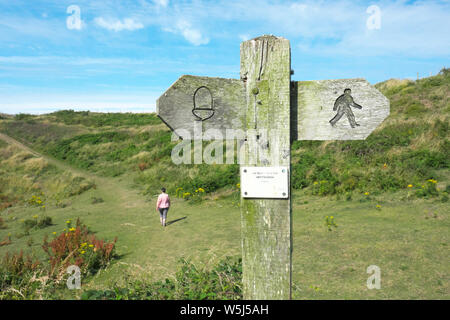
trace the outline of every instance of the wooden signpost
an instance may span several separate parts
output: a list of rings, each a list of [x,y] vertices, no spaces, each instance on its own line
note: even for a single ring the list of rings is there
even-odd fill
[[[290,145],[293,140],[364,140],[389,114],[389,100],[363,79],[352,79],[291,82],[291,59],[290,44],[287,39],[265,35],[242,43],[240,80],[189,76],[180,77],[157,101],[157,115],[181,138],[190,140],[211,139],[195,132],[200,127],[200,131],[217,130],[225,139],[227,130],[244,131],[241,165],[241,220],[243,271],[243,299],[291,299],[292,247],[291,196],[290,183]]]

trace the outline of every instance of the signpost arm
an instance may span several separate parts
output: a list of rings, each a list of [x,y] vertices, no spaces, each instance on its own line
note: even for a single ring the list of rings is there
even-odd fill
[[[244,122],[247,134],[246,139],[244,162],[241,166],[284,166],[290,168],[290,77],[291,73],[290,58],[290,45],[287,39],[271,36],[263,36],[241,43],[241,76],[245,89],[245,96],[246,100]],[[242,199],[241,204],[242,247],[243,265],[243,291],[244,299],[291,299],[291,259],[292,253],[291,222],[291,204],[289,195],[288,199]]]

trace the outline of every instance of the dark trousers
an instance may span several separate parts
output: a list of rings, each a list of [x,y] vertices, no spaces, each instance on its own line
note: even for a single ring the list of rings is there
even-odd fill
[[[169,208],[159,208],[160,216],[161,218],[165,220],[167,217],[167,215]]]

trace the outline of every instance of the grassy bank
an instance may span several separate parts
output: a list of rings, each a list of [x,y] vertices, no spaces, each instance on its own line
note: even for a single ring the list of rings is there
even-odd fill
[[[311,192],[323,195],[340,193],[397,191],[405,188],[409,184],[420,184],[429,179],[442,181],[449,166],[450,153],[449,130],[450,73],[445,69],[438,75],[416,81],[401,80],[390,80],[376,85],[391,101],[391,115],[365,141],[295,141],[292,146],[292,184],[295,189],[308,188]],[[18,115],[14,118],[0,121],[0,130],[17,139],[31,144],[34,148],[77,167],[104,176],[132,175],[137,186],[142,192],[155,193],[164,184],[172,194],[179,186],[191,193],[200,186],[209,192],[238,184],[238,165],[185,165],[173,166],[170,158],[172,149],[176,142],[171,142],[171,133],[154,114],[99,114],[87,112],[75,112],[68,110],[40,116]],[[320,182],[320,190],[315,187]]]
[[[85,276],[82,291],[71,291],[62,286],[49,290],[45,298],[239,298],[240,215],[238,165],[173,165],[170,156],[173,145],[169,131],[154,114],[104,114],[68,111],[37,116],[27,115],[1,116],[0,131],[26,144],[0,138],[0,256],[22,250],[48,267],[49,259],[42,247],[44,240],[67,231],[67,222],[80,218],[98,239],[112,241],[117,237],[114,259],[96,273]],[[448,70],[443,70],[439,75],[417,81],[391,80],[376,85],[391,101],[391,116],[366,141],[295,142],[292,147],[293,224],[293,296],[297,299],[448,299],[450,290],[448,236],[449,151],[450,79]],[[163,184],[172,196],[168,227],[162,229],[154,205],[155,197]],[[367,269],[371,264],[381,268],[381,290],[369,290],[366,285]],[[195,197],[182,195],[200,189],[207,191]],[[224,262],[227,256],[235,257],[233,262]],[[221,282],[222,277],[229,277],[230,282]],[[189,263],[178,263],[185,258]]]

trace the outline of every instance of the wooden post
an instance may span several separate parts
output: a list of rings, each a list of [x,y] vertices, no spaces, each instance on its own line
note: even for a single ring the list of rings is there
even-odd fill
[[[244,163],[240,166],[287,166],[290,172],[290,77],[291,73],[290,58],[290,44],[287,39],[271,36],[263,36],[241,43],[241,79],[244,83],[246,102],[243,122],[247,133]],[[243,268],[243,291],[244,299],[291,299],[291,258],[292,254],[291,221],[291,204],[290,195],[288,199],[241,199],[242,248]],[[266,150],[269,156],[264,158],[261,154],[261,150]]]
[[[182,75],[157,101],[157,113],[164,123],[184,139],[205,140],[212,139],[195,133],[213,129],[226,135],[228,129],[236,130],[241,167],[241,186],[246,185],[242,188],[241,213],[243,271],[243,294],[245,299],[291,299],[292,246],[291,193],[288,179],[290,172],[290,142],[297,140],[364,140],[389,114],[390,107],[389,100],[363,79],[350,79],[290,82],[290,45],[288,40],[273,36],[263,36],[241,43],[241,76],[239,80]],[[245,130],[245,142],[242,149],[240,134]],[[195,157],[196,162],[200,162],[202,157]],[[232,157],[227,157],[228,164]],[[252,166],[260,168],[246,168]]]

